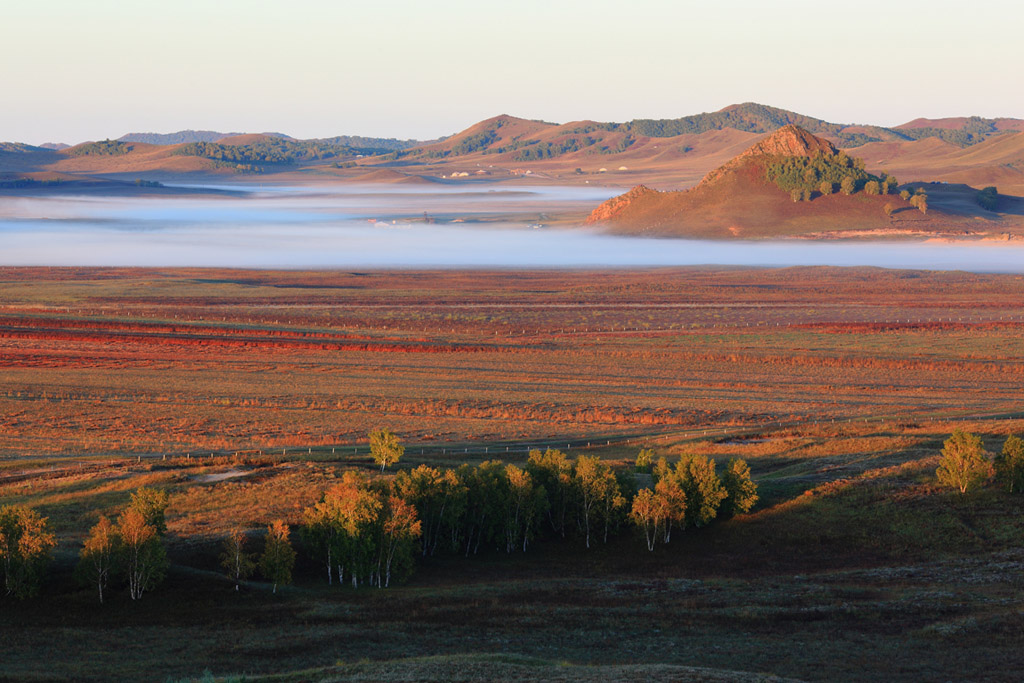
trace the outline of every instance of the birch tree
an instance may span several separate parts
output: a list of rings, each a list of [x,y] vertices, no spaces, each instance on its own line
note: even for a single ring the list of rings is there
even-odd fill
[[[276,590],[279,584],[286,585],[291,583],[296,554],[289,541],[289,526],[282,520],[276,520],[267,528],[267,536],[264,551],[260,558],[259,564],[262,575],[273,583],[273,593],[276,594]]]
[[[387,467],[398,462],[403,455],[405,449],[400,443],[397,436],[388,429],[381,428],[373,431],[369,434],[371,455],[376,463],[381,466],[381,473]]]
[[[76,569],[76,573],[81,580],[97,588],[99,602],[104,604],[104,593],[114,569],[119,549],[119,539],[115,527],[106,516],[101,516],[97,524],[92,527],[81,551],[79,563]]]
[[[119,516],[116,531],[121,541],[122,558],[131,600],[139,600],[146,591],[152,589],[163,580],[168,563],[162,542],[155,527],[147,523],[142,513],[136,507],[130,507]]]
[[[234,590],[239,592],[241,582],[245,581],[256,570],[256,563],[253,559],[253,555],[245,550],[247,538],[244,529],[236,528],[230,532],[229,536],[225,539],[221,556],[221,565],[225,570],[227,577],[234,582]]]

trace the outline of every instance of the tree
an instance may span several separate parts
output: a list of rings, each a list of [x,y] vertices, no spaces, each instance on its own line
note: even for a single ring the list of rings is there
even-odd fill
[[[909,190],[903,189],[899,194],[900,198],[905,201],[909,200],[911,196],[911,194]]]
[[[1012,493],[1024,491],[1024,441],[1014,435],[1009,435],[1004,443],[1002,450],[995,462],[995,466],[998,479],[1007,487],[1008,492]]]
[[[264,551],[259,561],[260,570],[264,577],[273,583],[273,592],[275,595],[278,584],[286,585],[291,583],[296,554],[289,541],[289,526],[282,520],[276,520],[269,526]]]
[[[865,183],[863,190],[864,189],[865,194],[870,195],[876,195],[880,194],[881,190],[880,184],[876,181],[872,180]]]
[[[596,456],[579,456],[575,462],[573,480],[577,493],[577,503],[579,518],[585,537],[586,547],[590,548],[591,527],[596,517],[600,516],[601,505],[608,496],[615,495],[611,492],[617,492],[617,482],[611,468]]]
[[[530,451],[528,459],[527,468],[536,483],[544,489],[548,502],[547,515],[553,531],[564,538],[566,534],[566,516],[569,508],[573,487],[572,463],[564,453],[556,449],[548,449],[543,452],[537,449]]]
[[[136,507],[129,507],[119,516],[116,531],[121,541],[122,562],[125,569],[131,600],[139,600],[145,591],[152,589],[163,580],[168,563],[163,545],[156,528],[148,523],[142,513]]]
[[[142,487],[136,490],[131,496],[130,507],[140,512],[146,523],[154,528],[159,536],[166,536],[165,512],[169,502],[168,492],[158,489]]]
[[[381,465],[381,473],[387,467],[398,462],[404,454],[405,447],[400,444],[397,436],[388,429],[381,428],[373,431],[369,434],[371,455],[377,464]]]
[[[690,456],[682,458],[677,464],[675,473],[679,480],[686,495],[686,520],[688,524],[699,527],[705,525],[714,519],[723,500],[728,496],[715,470],[715,462],[703,456]]]
[[[819,190],[823,196],[827,196],[832,194],[834,187],[833,181],[822,181],[819,187]]]
[[[464,516],[463,537],[466,547],[465,554],[478,553],[481,541],[498,548],[506,541],[503,522],[505,511],[505,501],[508,495],[508,486],[504,463],[497,461],[486,461],[475,467],[464,465],[460,467],[457,473],[460,480],[467,488],[467,502]],[[529,468],[531,475],[534,470]]]
[[[652,449],[641,449],[635,461],[635,471],[639,473],[650,473],[655,453]]]
[[[999,203],[997,187],[993,186],[989,186],[982,189],[977,196],[977,203],[984,209],[991,211],[995,211]]]
[[[803,194],[802,190],[798,189],[793,189],[790,193],[791,199],[794,203],[798,202],[802,200]]]
[[[749,512],[757,502],[758,498],[756,484],[752,481],[748,464],[740,459],[731,459],[727,465],[721,482],[727,494],[723,504],[723,512],[729,516]]]
[[[649,552],[654,550],[654,546],[661,531],[667,514],[667,503],[663,497],[649,489],[641,489],[633,499],[629,518],[644,534]]]
[[[529,541],[533,536],[536,521],[542,514],[547,503],[543,488],[534,485],[533,480],[529,472],[510,464],[505,467],[505,476],[507,480],[507,503],[505,519],[506,537],[506,551],[510,553],[520,546],[525,553]]]
[[[851,195],[855,191],[856,183],[855,179],[851,176],[847,176],[842,179],[840,187],[841,191],[845,195]]]
[[[661,503],[664,507],[661,515],[663,542],[667,544],[671,539],[671,532],[674,525],[678,525],[681,530],[686,527],[687,497],[679,477],[673,472],[658,481],[655,486],[655,492],[659,498]]]
[[[253,559],[253,555],[245,551],[247,537],[244,529],[236,528],[230,532],[223,544],[223,551],[220,557],[222,566],[225,570],[227,577],[235,583],[235,591],[240,590],[240,583],[252,575],[256,567],[256,563]]]
[[[0,567],[3,571],[6,594],[21,598],[30,597],[38,592],[38,583],[49,560],[49,551],[55,544],[54,535],[47,530],[47,518],[42,517],[32,509],[22,506],[7,505],[0,508]]]
[[[452,531],[465,509],[467,492],[465,486],[459,479],[455,472],[449,469],[442,471],[425,465],[421,465],[410,472],[399,472],[394,479],[393,488],[396,494],[415,507],[422,523],[422,556],[434,555],[443,540],[447,546],[453,545]]]
[[[973,434],[958,429],[943,444],[942,455],[936,474],[941,485],[958,489],[962,493],[982,484],[989,480],[994,474],[993,466],[986,457],[981,438]]]
[[[393,495],[388,497],[384,509],[384,519],[381,525],[382,535],[379,545],[379,555],[377,575],[377,586],[389,587],[393,567],[399,564],[411,567],[414,541],[421,534],[421,523],[417,518],[417,510],[401,498]]]
[[[80,558],[76,573],[82,581],[97,587],[100,604],[104,603],[104,591],[115,566],[119,550],[119,538],[114,526],[106,516],[101,516],[98,522],[91,529],[79,556]]]
[[[307,538],[319,539],[319,550],[325,555],[330,583],[332,562],[336,567],[340,584],[343,580],[348,569],[353,587],[358,587],[360,579],[372,581],[372,575],[378,562],[378,533],[381,520],[381,510],[384,504],[381,493],[370,489],[358,473],[350,471],[343,474],[342,481],[325,492],[321,501],[305,513]],[[314,523],[320,526],[309,527]]]
[[[894,213],[895,207],[890,203],[886,203],[883,208],[884,211],[887,217],[891,218],[893,211]]]
[[[916,194],[913,195],[910,199],[910,204],[920,210],[922,214],[926,214],[928,209],[927,202],[927,195],[922,188],[919,188]]]

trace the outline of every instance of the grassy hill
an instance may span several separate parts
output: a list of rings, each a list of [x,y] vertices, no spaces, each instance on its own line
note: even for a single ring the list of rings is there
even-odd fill
[[[640,186],[599,206],[587,220],[589,224],[605,224],[620,232],[658,236],[680,236],[710,238],[757,238],[842,232],[943,234],[979,230],[978,218],[983,216],[985,232],[1018,230],[1020,221],[1008,215],[1017,205],[1003,207],[1007,215],[982,210],[973,200],[977,192],[968,187],[927,186],[928,208],[923,212],[897,193],[894,177],[867,172],[865,162],[836,149],[832,144],[794,125],[786,126],[707,175],[696,187],[686,191],[661,192]],[[902,187],[910,193],[926,189],[919,183]]]
[[[851,150],[873,167],[903,177],[970,185],[977,189],[995,184],[1003,193],[1024,195],[1024,119],[965,117],[941,119],[918,118],[896,127],[836,123],[772,106],[745,102],[709,112],[671,119],[636,119],[622,123],[585,120],[561,124],[502,115],[481,121],[450,137],[434,141],[348,136],[301,140],[278,133],[239,134],[210,131],[182,131],[168,134],[132,133],[115,140],[88,143],[57,151],[10,143],[0,144],[0,171],[143,175],[154,180],[188,174],[288,174],[293,181],[305,174],[342,179],[359,176],[377,167],[418,167],[416,174],[437,177],[482,171],[494,179],[522,177],[528,169],[539,182],[586,183],[626,186],[644,183],[671,190],[694,186],[710,171],[725,164],[763,136],[793,124],[839,148]]]

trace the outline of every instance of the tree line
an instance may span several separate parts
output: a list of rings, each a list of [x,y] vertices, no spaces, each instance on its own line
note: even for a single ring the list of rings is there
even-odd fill
[[[415,558],[446,554],[474,555],[481,552],[523,553],[538,539],[576,539],[588,549],[631,526],[650,549],[688,528],[706,526],[717,518],[748,512],[757,501],[757,490],[745,461],[731,460],[720,477],[714,461],[702,456],[684,456],[674,465],[646,450],[640,452],[632,469],[617,469],[595,456],[570,457],[557,449],[531,451],[524,467],[495,460],[443,470],[425,464],[390,476],[368,476],[350,469],[303,512],[297,535],[304,555],[324,568],[329,584],[386,587],[409,576],[415,569]],[[141,487],[115,521],[103,516],[89,531],[80,553],[75,575],[82,584],[93,587],[102,603],[112,583],[123,584],[134,601],[162,581],[168,565],[164,544],[167,492]],[[26,598],[36,593],[55,540],[44,518],[25,506],[0,507],[0,558],[7,594]],[[288,523],[276,519],[266,529],[262,554],[249,551],[257,530],[234,529],[224,541],[219,562],[236,589],[257,571],[275,587],[290,583],[297,555]],[[403,448],[388,430],[376,430],[371,439],[372,453],[383,470],[400,460]]]

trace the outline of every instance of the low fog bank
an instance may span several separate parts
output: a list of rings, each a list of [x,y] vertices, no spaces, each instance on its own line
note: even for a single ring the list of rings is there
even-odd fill
[[[550,226],[561,215],[580,215],[619,191],[613,188],[451,186],[440,188],[373,186],[263,188],[252,184],[250,196],[214,198],[176,197],[119,198],[74,196],[12,199],[0,203],[0,265],[105,266],[197,266],[259,268],[551,268],[675,266],[696,265],[774,266],[821,265],[1024,273],[1024,247],[1011,243],[890,243],[781,241],[777,242],[704,241],[613,236],[585,229],[555,229]]]
[[[446,225],[370,226],[359,224],[323,224],[198,226],[152,230],[127,230],[98,225],[86,231],[57,224],[46,227],[12,222],[0,227],[0,262],[4,265],[100,266],[198,266],[256,268],[358,268],[627,267],[703,265],[772,266],[824,265],[994,272],[1024,272],[1024,247],[992,243],[959,244],[830,242],[728,242],[620,237],[582,230],[533,230],[516,225],[459,227]]]

